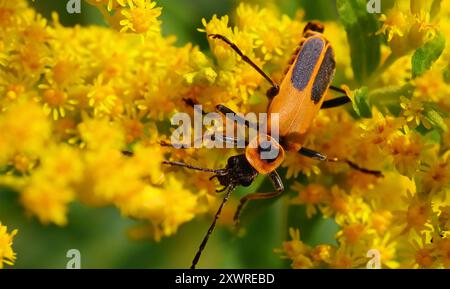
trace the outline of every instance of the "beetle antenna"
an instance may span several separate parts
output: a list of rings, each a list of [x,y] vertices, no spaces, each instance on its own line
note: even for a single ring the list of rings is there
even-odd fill
[[[220,169],[212,169],[199,167],[187,164],[181,162],[169,161],[163,161],[162,164],[173,166],[175,166],[184,167],[192,170],[196,170],[206,172],[220,173],[224,170]]]
[[[131,157],[134,156],[134,153],[130,151],[126,150],[123,150],[121,151],[122,155],[123,155],[127,157]]]
[[[322,161],[333,162],[343,162],[348,164],[351,168],[367,174],[371,174],[377,177],[383,177],[383,176],[382,172],[376,170],[372,170],[365,168],[361,167],[355,163],[347,159],[334,158],[330,158],[325,155],[313,150],[303,147],[298,152],[304,156],[308,157]]]
[[[205,247],[207,243],[209,238],[215,227],[217,221],[221,213],[223,207],[229,198],[235,187],[235,185],[230,185],[227,189],[227,191],[223,199],[221,204],[218,209],[215,215],[214,219],[207,232],[192,262],[191,269],[195,269],[195,267],[197,264],[200,258],[201,254]]]
[[[333,162],[342,162],[346,163],[353,169],[361,172],[366,174],[370,174],[375,176],[378,177],[383,177],[384,175],[380,171],[368,169],[363,167],[361,167],[355,163],[347,159],[329,158],[327,158],[326,161]]]
[[[352,168],[359,171],[363,172],[363,173],[375,175],[377,177],[383,177],[383,175],[380,171],[372,170],[358,166],[357,164],[349,160],[345,160],[346,163]]]

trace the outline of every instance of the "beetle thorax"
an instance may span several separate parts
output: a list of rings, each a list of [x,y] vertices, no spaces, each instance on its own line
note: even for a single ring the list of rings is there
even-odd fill
[[[251,140],[245,151],[245,155],[248,161],[259,173],[264,174],[270,173],[280,166],[284,159],[284,150],[282,147],[275,139],[268,135],[259,135]]]

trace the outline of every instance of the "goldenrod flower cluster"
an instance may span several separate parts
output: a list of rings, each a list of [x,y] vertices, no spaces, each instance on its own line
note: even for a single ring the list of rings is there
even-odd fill
[[[267,105],[265,92],[269,86],[259,74],[222,42],[208,38],[211,53],[203,52],[193,45],[175,46],[175,36],[162,36],[159,17],[162,11],[153,0],[86,0],[101,11],[110,27],[63,27],[55,13],[50,21],[38,14],[23,0],[14,1],[0,0],[0,185],[14,188],[26,212],[46,224],[66,225],[69,203],[77,201],[89,206],[116,206],[123,216],[144,221],[143,225],[130,231],[131,237],[151,236],[156,240],[175,234],[179,226],[216,207],[213,184],[208,179],[210,175],[163,167],[162,160],[178,160],[210,168],[223,168],[227,156],[235,154],[235,150],[188,149],[182,150],[161,146],[160,142],[170,138],[169,119],[176,112],[193,112],[182,99],[193,99],[202,104],[205,111],[213,111],[216,104],[222,103],[239,112],[264,112]],[[320,213],[325,217],[334,219],[340,228],[335,243],[310,246],[302,242],[298,229],[290,229],[291,238],[278,252],[291,260],[293,268],[311,268],[315,267],[350,268],[365,267],[367,250],[380,250],[382,267],[450,267],[450,207],[448,191],[450,179],[448,118],[445,112],[450,112],[450,50],[446,47],[438,60],[419,75],[411,79],[411,58],[415,50],[450,33],[450,5],[443,1],[440,10],[415,0],[401,1],[380,17],[378,35],[386,36],[380,68],[365,84],[371,118],[358,118],[350,107],[321,111],[314,123],[305,145],[333,157],[346,157],[362,166],[383,171],[385,177],[379,178],[352,170],[346,164],[324,164],[290,153],[284,164],[287,178],[295,178],[301,174],[308,175],[308,184],[296,182],[288,189],[298,192],[298,196],[291,200],[292,206],[306,205],[308,217]],[[294,19],[280,13],[274,7],[264,8],[240,3],[235,12],[233,27],[228,16],[203,19],[199,32],[223,34],[235,43],[279,83],[287,64],[299,42],[305,22],[300,11]],[[355,85],[348,43],[344,28],[336,22],[325,23],[325,34],[336,52],[337,68],[336,82],[350,84],[355,103],[365,89]],[[14,262],[10,241],[17,231],[8,234],[0,225],[0,264]],[[132,156],[124,155],[123,151],[133,152]]]
[[[0,222],[0,269],[4,268],[4,264],[11,265],[13,265],[16,258],[16,254],[13,252],[12,247],[12,241],[14,237],[17,233],[17,229],[14,230],[10,233],[7,232],[7,227],[2,225]]]

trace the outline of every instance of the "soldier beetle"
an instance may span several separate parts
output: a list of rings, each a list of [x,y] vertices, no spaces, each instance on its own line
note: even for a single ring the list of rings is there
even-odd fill
[[[274,124],[279,133],[279,141],[272,138],[270,130],[264,135],[251,139],[245,149],[245,153],[233,156],[228,159],[226,167],[221,169],[212,169],[197,167],[180,162],[164,161],[166,165],[178,166],[214,174],[210,179],[217,178],[223,188],[217,192],[227,191],[209,228],[192,262],[191,269],[195,268],[225,204],[233,191],[238,186],[249,186],[259,174],[267,175],[273,184],[275,191],[268,193],[253,193],[245,196],[241,199],[233,220],[238,222],[241,210],[248,201],[252,200],[273,198],[281,194],[284,189],[282,180],[276,170],[284,160],[285,151],[297,152],[305,156],[323,161],[347,163],[350,167],[359,171],[377,176],[382,176],[381,172],[363,168],[348,159],[329,158],[323,154],[303,146],[306,134],[314,118],[320,109],[336,107],[350,102],[350,98],[343,89],[331,85],[335,71],[335,57],[331,45],[323,34],[324,28],[320,22],[309,22],[304,29],[302,39],[291,60],[280,85],[278,85],[259,67],[250,59],[233,43],[223,35],[211,34],[207,36],[222,41],[237,53],[244,61],[250,65],[263,77],[270,83],[271,87],[266,94],[270,101],[267,112],[269,116],[274,112],[280,117],[275,125],[269,117],[269,130]],[[323,100],[329,89],[345,94],[329,100]],[[267,159],[261,158],[261,153],[270,149],[278,152],[273,158]],[[230,109],[220,104],[215,107],[222,114],[236,114]],[[193,100],[185,100],[189,105],[193,105]],[[233,141],[235,140],[224,137],[224,141]],[[245,126],[251,125],[246,121]]]

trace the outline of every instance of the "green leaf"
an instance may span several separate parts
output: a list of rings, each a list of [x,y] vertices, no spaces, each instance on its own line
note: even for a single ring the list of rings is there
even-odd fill
[[[430,13],[430,18],[433,19],[439,14],[441,7],[441,1],[443,0],[434,0],[431,6]]]
[[[425,116],[428,121],[435,127],[436,127],[445,132],[448,130],[447,126],[442,115],[438,112],[435,110],[431,109],[425,111]]]
[[[381,13],[383,14],[387,14],[388,11],[395,6],[395,2],[398,0],[383,0],[381,6]]]
[[[315,214],[310,218],[307,217],[306,206],[290,205],[288,211],[288,228],[300,229],[300,240],[311,246],[322,244],[338,245],[335,238],[337,232],[339,231],[339,227],[333,218],[326,218],[319,212]]]
[[[337,8],[340,19],[347,33],[347,37],[350,45],[352,63],[352,67],[356,80],[361,84],[375,71],[379,64],[380,60],[380,51],[381,37],[375,34],[378,28],[377,14],[368,13],[366,8],[367,0],[337,0]]]
[[[369,102],[369,96],[368,91],[369,93],[368,87],[362,87],[358,89],[357,89],[353,92],[354,96],[352,103],[354,111],[356,112],[358,116],[366,118],[370,118],[372,117],[371,106]]]
[[[445,68],[443,72],[444,80],[447,84],[450,84],[450,70],[449,68]]]
[[[426,133],[427,140],[435,144],[440,144],[442,139],[440,131],[436,129],[435,129]]]
[[[424,44],[423,46],[417,49],[412,57],[412,77],[415,78],[421,75],[431,68],[432,64],[437,60],[442,53],[445,47],[445,36],[441,33],[433,39]]]

